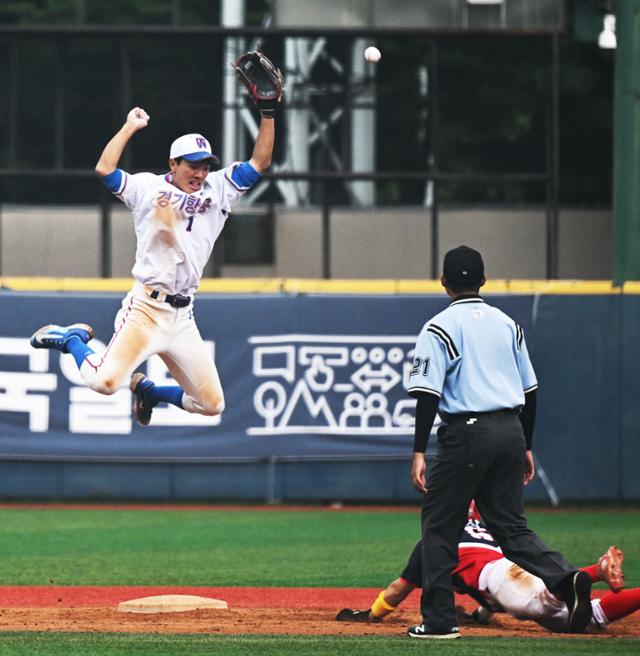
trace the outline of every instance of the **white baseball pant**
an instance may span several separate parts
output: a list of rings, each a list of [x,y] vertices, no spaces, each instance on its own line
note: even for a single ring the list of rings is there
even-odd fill
[[[565,604],[550,592],[541,579],[525,571],[519,566],[506,558],[502,558],[486,564],[479,577],[479,587],[489,602],[502,608],[517,619],[532,620],[554,632],[568,632],[568,610]],[[595,599],[592,602],[593,617],[586,631],[593,631],[606,627],[609,623],[601,608],[599,600]]]
[[[170,304],[153,299],[145,292],[143,286],[137,283],[124,299],[114,322],[114,335],[103,353],[87,356],[80,368],[81,376],[90,388],[104,394],[112,394],[129,381],[132,374],[139,365],[155,353],[160,356],[171,374],[184,391],[182,401],[184,409],[189,412],[207,415],[219,415],[224,409],[224,396],[216,366],[205,346],[193,316],[192,305],[182,308],[174,308]]]

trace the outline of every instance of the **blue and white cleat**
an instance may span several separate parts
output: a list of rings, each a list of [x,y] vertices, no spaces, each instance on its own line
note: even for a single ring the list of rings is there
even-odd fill
[[[42,327],[34,333],[30,339],[30,343],[32,347],[40,349],[54,349],[67,353],[66,346],[70,339],[77,337],[82,340],[85,344],[94,337],[94,330],[90,325],[82,323],[77,323],[67,326],[60,326],[51,324]]]

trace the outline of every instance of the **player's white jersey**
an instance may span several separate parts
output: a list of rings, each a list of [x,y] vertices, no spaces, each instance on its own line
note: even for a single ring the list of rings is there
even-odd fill
[[[137,243],[136,258],[132,273],[137,281],[165,293],[190,296],[196,291],[215,242],[223,228],[233,203],[247,190],[231,178],[237,162],[225,168],[208,174],[199,192],[192,193],[184,192],[172,184],[168,175],[157,175],[150,173],[129,174],[123,171],[119,186],[114,192],[133,213]],[[156,207],[171,203],[179,220],[175,230],[176,242],[170,242],[161,234],[160,225],[155,217]]]

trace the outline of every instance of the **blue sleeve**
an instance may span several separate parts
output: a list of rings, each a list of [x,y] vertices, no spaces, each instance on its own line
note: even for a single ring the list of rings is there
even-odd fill
[[[407,389],[411,396],[415,393],[426,392],[441,397],[449,365],[450,358],[441,337],[433,332],[430,325],[426,325],[418,337],[414,353],[414,361],[410,374]]]
[[[522,337],[520,347],[517,352],[517,364],[523,388],[525,394],[537,388],[538,387],[538,383],[534,369],[530,360],[524,337]]]
[[[122,181],[123,173],[121,169],[117,169],[109,174],[105,176],[101,176],[100,179],[103,185],[113,193],[117,193],[120,189]]]
[[[234,167],[231,174],[230,179],[237,188],[243,190],[248,189],[254,185],[260,178],[260,174],[255,170],[251,164],[247,161],[239,164]]]

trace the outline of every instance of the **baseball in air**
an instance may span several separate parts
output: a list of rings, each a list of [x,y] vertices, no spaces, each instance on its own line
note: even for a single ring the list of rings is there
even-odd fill
[[[364,53],[364,57],[366,61],[373,63],[377,63],[381,58],[381,52],[376,46],[370,46],[365,49]]]

